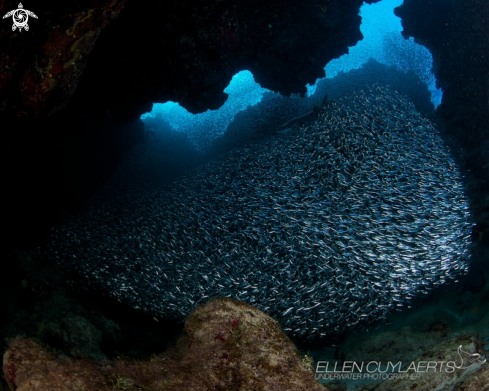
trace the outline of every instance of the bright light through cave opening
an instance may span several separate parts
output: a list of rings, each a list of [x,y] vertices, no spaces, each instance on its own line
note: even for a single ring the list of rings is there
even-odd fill
[[[431,94],[431,99],[436,108],[441,103],[442,91],[436,88],[435,78],[432,72],[432,57],[430,52],[424,47],[415,43],[413,39],[405,40],[401,34],[402,28],[400,19],[394,15],[394,8],[402,4],[402,0],[383,0],[372,5],[364,4],[359,11],[362,18],[361,31],[365,38],[349,49],[349,53],[328,63],[325,68],[327,78],[333,78],[339,73],[359,68],[371,58],[385,65],[395,66],[402,71],[414,71],[427,86]],[[262,88],[255,82],[252,74],[248,71],[242,71],[235,75],[228,86],[224,91],[229,95],[228,99],[222,107],[213,111],[209,110],[200,114],[191,114],[177,103],[169,102],[162,104],[154,104],[152,112],[143,115],[141,119],[158,116],[166,119],[175,130],[188,133],[191,138],[201,140],[196,147],[200,149],[200,145],[206,145],[213,139],[223,134],[237,113],[260,102],[263,93],[268,90]],[[213,123],[214,134],[197,134],[202,124]],[[317,83],[312,86],[308,85],[308,95],[313,95]]]
[[[408,40],[404,39],[401,34],[402,29],[401,20],[394,13],[394,8],[401,5],[404,0],[385,0],[371,5],[365,3],[360,10],[362,21],[360,28],[365,38],[349,49],[349,53],[327,64],[326,69],[326,77],[333,78],[340,72],[347,72],[352,69],[359,68],[371,58],[381,63],[394,66],[403,71],[414,71],[427,86],[431,94],[431,99],[436,108],[441,103],[442,91],[436,88],[436,81],[432,71],[432,56],[428,49],[414,42],[412,38]],[[308,86],[308,94],[314,93],[315,86]]]

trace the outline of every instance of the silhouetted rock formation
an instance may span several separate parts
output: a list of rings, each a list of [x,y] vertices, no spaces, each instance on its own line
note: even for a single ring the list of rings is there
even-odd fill
[[[420,0],[410,0],[395,10],[396,15],[401,17],[404,30],[402,35],[414,37],[417,42],[427,47],[432,52],[434,64],[433,70],[437,80],[437,85],[443,89],[443,100],[437,111],[446,123],[449,132],[470,154],[468,162],[472,170],[477,170],[487,178],[489,154],[489,53],[489,7],[486,1],[474,0],[451,1],[439,0],[428,1]]]

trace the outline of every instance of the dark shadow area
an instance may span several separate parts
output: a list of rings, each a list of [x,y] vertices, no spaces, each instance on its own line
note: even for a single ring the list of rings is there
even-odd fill
[[[70,274],[34,251],[28,252],[17,251],[10,254],[6,260],[6,271],[1,275],[0,290],[0,297],[2,317],[0,323],[0,338],[4,350],[6,341],[20,335],[37,339],[54,347],[73,357],[88,357],[97,359],[110,358],[122,355],[132,358],[145,358],[151,355],[165,350],[181,332],[182,324],[177,322],[158,320],[106,296],[103,286],[87,288],[80,285],[82,281],[79,276]]]

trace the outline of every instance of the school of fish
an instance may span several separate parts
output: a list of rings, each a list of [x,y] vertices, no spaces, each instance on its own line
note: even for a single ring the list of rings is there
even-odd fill
[[[135,196],[114,195],[105,202],[92,204],[54,229],[46,250],[61,266],[74,269],[84,277],[84,284],[104,289],[114,297],[156,317],[184,319],[196,305],[217,296],[227,296],[242,300],[270,313],[291,337],[308,340],[346,331],[382,319],[392,310],[409,304],[412,298],[466,272],[469,265],[472,225],[460,171],[435,126],[417,112],[413,104],[389,88],[373,86],[324,106],[315,120],[301,126],[240,147],[181,176],[169,187],[141,191]]]

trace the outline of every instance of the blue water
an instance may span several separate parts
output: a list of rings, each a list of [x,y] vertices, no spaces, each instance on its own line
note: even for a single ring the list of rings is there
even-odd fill
[[[207,110],[206,112],[198,114],[192,114],[175,102],[169,102],[162,104],[154,104],[152,112],[142,115],[141,119],[154,116],[160,113],[165,118],[166,118],[175,129],[189,134],[191,140],[199,139],[206,137],[210,141],[223,134],[229,124],[237,113],[244,110],[248,107],[257,104],[261,100],[263,92],[268,91],[255,82],[252,74],[248,71],[242,71],[233,76],[229,85],[224,90],[229,96],[226,102],[217,110]],[[200,147],[204,144],[209,144],[202,140],[196,147]]]
[[[413,39],[406,40],[401,36],[402,27],[400,18],[396,17],[393,12],[394,8],[402,4],[403,0],[384,0],[378,3],[370,5],[364,4],[359,11],[362,18],[361,31],[365,38],[358,42],[356,46],[350,48],[348,54],[330,62],[325,68],[327,78],[333,78],[341,71],[346,72],[350,70],[359,68],[372,57],[379,62],[388,65],[394,65],[404,71],[412,70],[427,84],[432,96],[432,101],[436,108],[441,102],[442,91],[435,87],[435,78],[431,70],[432,66],[432,56],[428,49],[415,43]],[[313,94],[315,86],[308,86],[308,93]]]
[[[332,61],[325,66],[326,77],[332,78],[342,71],[346,72],[352,69],[359,68],[372,57],[383,64],[396,66],[403,71],[413,70],[427,85],[432,95],[432,101],[436,107],[441,103],[442,91],[435,88],[435,79],[431,71],[432,65],[432,56],[427,49],[411,40],[406,40],[401,36],[402,26],[399,18],[395,16],[393,10],[402,3],[402,0],[384,0],[379,3],[371,5],[364,4],[361,8],[360,13],[362,20],[361,28],[364,38],[355,46],[350,48],[348,54]],[[253,75],[248,71],[242,71],[235,75],[228,86],[224,91],[229,94],[229,98],[221,108],[195,115],[190,113],[175,102],[169,102],[162,104],[154,104],[152,112],[142,115],[142,119],[155,116],[160,113],[176,130],[187,133],[198,149],[204,149],[211,141],[225,132],[228,125],[237,113],[260,102],[263,92],[267,91],[254,81]],[[315,86],[308,85],[308,94],[314,94]]]

